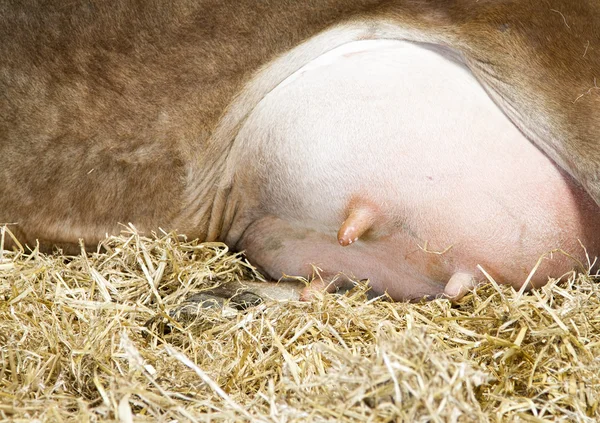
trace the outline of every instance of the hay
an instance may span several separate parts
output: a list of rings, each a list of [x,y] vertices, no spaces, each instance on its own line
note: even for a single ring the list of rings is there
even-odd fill
[[[597,421],[600,417],[600,288],[590,277],[572,274],[530,293],[518,293],[509,287],[485,286],[454,307],[445,299],[419,304],[393,303],[380,299],[368,301],[362,284],[344,295],[326,295],[309,302],[269,302],[241,311],[229,307],[204,309],[177,319],[177,306],[190,295],[227,281],[261,279],[240,255],[231,255],[223,244],[186,242],[171,234],[149,239],[132,232],[104,241],[105,252],[69,257],[21,251],[0,253],[0,414],[1,421],[237,421],[278,422],[335,421],[340,422],[445,421]]]

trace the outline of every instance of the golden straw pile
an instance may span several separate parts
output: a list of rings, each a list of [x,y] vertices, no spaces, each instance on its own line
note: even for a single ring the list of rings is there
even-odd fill
[[[194,312],[177,313],[180,303],[193,294],[232,280],[256,280],[261,278],[240,255],[231,255],[223,244],[186,242],[171,233],[147,239],[132,231],[105,241],[103,252],[70,257],[29,252],[0,252],[0,420],[15,422],[121,421],[126,422],[250,421],[255,422],[376,422],[567,421],[594,422],[600,420],[600,286],[587,275],[568,275],[538,291],[520,294],[508,287],[487,285],[454,306],[444,299],[418,304],[394,303],[382,299],[367,300],[362,284],[344,295],[325,295],[311,302],[267,302],[240,311],[231,307],[195,308]]]

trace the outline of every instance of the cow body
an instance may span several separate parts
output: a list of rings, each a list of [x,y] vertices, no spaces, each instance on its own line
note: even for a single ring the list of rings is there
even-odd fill
[[[596,136],[598,99],[595,85],[599,40],[595,26],[600,15],[600,5],[592,1],[554,0],[543,4],[533,1],[341,1],[213,1],[141,2],[122,0],[110,3],[82,1],[72,3],[7,1],[0,9],[0,158],[0,222],[7,222],[20,240],[30,244],[76,246],[81,237],[90,246],[108,234],[120,231],[119,223],[131,222],[140,230],[173,229],[204,240],[230,240],[243,233],[239,212],[254,193],[235,183],[245,152],[236,142],[237,134],[259,102],[283,80],[311,60],[340,45],[362,39],[394,38],[443,46],[465,64],[515,125],[599,202],[600,150]]]

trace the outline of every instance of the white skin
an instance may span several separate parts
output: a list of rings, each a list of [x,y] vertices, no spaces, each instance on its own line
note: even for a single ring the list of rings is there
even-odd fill
[[[584,263],[585,255],[580,240],[594,257],[599,252],[600,211],[587,194],[524,136],[495,105],[467,69],[449,56],[420,45],[398,41],[369,41],[342,47],[298,72],[266,96],[248,118],[236,141],[244,146],[245,156],[236,177],[240,186],[253,187],[258,198],[246,199],[236,217],[245,227],[241,238],[225,240],[241,249],[275,280],[284,274],[310,275],[314,265],[320,268],[322,277],[303,294],[309,297],[311,289],[334,288],[328,282],[340,272],[359,279],[369,279],[374,291],[399,300],[445,295],[457,300],[483,278],[479,265],[499,282],[521,287],[542,254],[562,248]],[[543,286],[549,276],[558,277],[576,266],[576,261],[556,252],[542,261],[530,285]]]

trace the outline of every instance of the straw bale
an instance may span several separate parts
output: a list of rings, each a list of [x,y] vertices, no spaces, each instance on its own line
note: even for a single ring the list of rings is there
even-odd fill
[[[180,308],[190,296],[231,281],[256,281],[262,278],[241,255],[230,253],[224,244],[187,241],[173,233],[144,238],[132,230],[106,240],[97,252],[70,256],[22,250],[0,252],[0,421],[24,421],[137,421],[375,422],[568,421],[591,422],[600,420],[600,289],[593,276],[571,273],[535,292],[516,292],[510,287],[491,284],[480,288],[455,305],[443,299],[413,304],[388,302],[385,298],[367,299],[367,286],[360,283],[346,294],[320,295],[311,302],[269,301],[241,310],[229,304],[211,308],[192,303]]]

